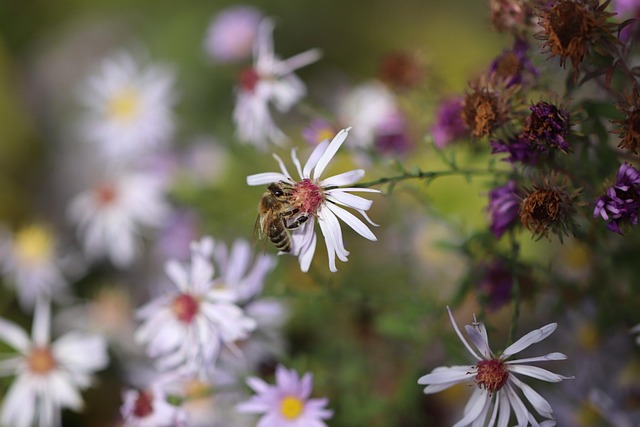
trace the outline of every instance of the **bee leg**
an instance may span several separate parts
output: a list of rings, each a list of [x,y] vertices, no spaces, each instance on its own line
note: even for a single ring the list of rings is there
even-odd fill
[[[290,224],[286,225],[286,228],[290,230],[297,229],[309,219],[310,218],[306,215],[301,215],[294,221]]]

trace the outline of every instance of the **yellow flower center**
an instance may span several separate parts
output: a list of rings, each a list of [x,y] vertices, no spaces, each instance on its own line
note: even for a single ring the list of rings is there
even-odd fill
[[[125,87],[118,92],[108,101],[107,111],[110,116],[115,120],[122,122],[127,122],[133,120],[138,115],[140,107],[140,100],[139,93],[131,87]]]
[[[594,405],[589,402],[585,402],[576,410],[576,420],[577,426],[582,427],[590,427],[599,426],[603,420],[598,409]]]
[[[287,396],[282,399],[280,407],[280,411],[283,417],[289,420],[292,420],[298,418],[302,412],[304,407],[302,400],[296,397],[292,396]]]
[[[15,240],[15,244],[18,256],[24,262],[32,264],[36,264],[50,257],[53,250],[53,237],[50,231],[44,227],[39,225],[32,225],[20,230],[16,235]]]

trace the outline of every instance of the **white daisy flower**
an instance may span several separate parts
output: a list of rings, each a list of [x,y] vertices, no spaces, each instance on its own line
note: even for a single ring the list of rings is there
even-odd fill
[[[298,211],[296,218],[291,218],[299,223],[301,218],[309,218],[291,233],[292,242],[291,253],[299,257],[299,264],[303,272],[308,271],[316,246],[315,222],[316,218],[325,239],[328,255],[329,267],[332,272],[337,271],[335,260],[336,256],[345,263],[349,253],[344,247],[341,228],[338,218],[362,236],[375,242],[376,237],[363,222],[342,206],[357,210],[370,224],[375,225],[366,214],[373,202],[350,193],[353,192],[379,192],[378,190],[365,188],[342,188],[341,186],[353,184],[362,178],[366,172],[361,169],[346,172],[321,180],[322,174],[335,154],[347,137],[350,128],[340,131],[331,142],[325,140],[315,148],[303,168],[293,148],[291,155],[301,181],[296,181],[289,173],[281,159],[274,154],[282,172],[269,172],[247,176],[247,183],[252,186],[274,183],[281,183],[287,187],[289,204]]]
[[[237,302],[244,303],[256,297],[262,292],[266,275],[275,267],[276,262],[273,256],[260,254],[256,256],[252,263],[253,256],[251,246],[247,240],[242,239],[238,239],[233,242],[230,248],[221,243],[217,243],[213,252],[213,259],[220,272],[214,283],[215,287],[227,289],[235,294]]]
[[[100,152],[110,160],[127,160],[166,146],[174,133],[173,105],[175,101],[174,87],[174,75],[166,67],[155,65],[141,66],[133,56],[127,53],[120,53],[103,61],[98,73],[90,77],[81,89],[80,100],[86,110],[81,129],[83,137],[96,144]]]
[[[523,359],[509,360],[513,355],[546,338],[555,331],[557,324],[552,323],[527,334],[506,348],[498,358],[489,347],[487,332],[483,324],[474,320],[473,324],[464,326],[469,338],[478,351],[474,350],[464,338],[453,318],[451,310],[447,308],[454,328],[462,342],[478,363],[472,367],[468,365],[447,367],[439,367],[419,379],[418,383],[426,386],[424,390],[426,394],[436,393],[461,382],[473,382],[476,386],[464,410],[464,416],[453,427],[471,426],[476,427],[490,426],[507,427],[513,410],[519,427],[533,426],[550,427],[555,425],[550,404],[538,393],[518,378],[516,374],[551,382],[557,382],[574,377],[566,377],[526,363],[559,360],[566,360],[566,355],[556,352],[542,356]],[[547,419],[539,424],[524,402],[528,401],[538,414]],[[524,400],[520,397],[519,392],[524,396]]]
[[[29,427],[36,423],[41,427],[60,427],[60,412],[64,407],[80,412],[83,408],[83,401],[79,391],[90,386],[93,373],[106,367],[108,360],[105,340],[100,336],[74,332],[69,332],[53,342],[50,341],[50,303],[37,300],[35,311],[31,339],[18,325],[0,318],[0,339],[20,353],[18,356],[5,359],[0,362],[0,376],[16,375],[16,379],[4,397],[0,411],[0,424],[13,427]]]
[[[68,284],[63,273],[63,259],[58,252],[55,235],[50,228],[42,224],[35,223],[24,227],[13,233],[4,230],[0,231],[0,269],[6,278],[6,282],[14,286],[17,294],[18,300],[23,309],[33,309],[36,299],[42,296],[59,298],[67,293]]]
[[[286,113],[290,108],[306,95],[306,88],[303,82],[292,72],[316,61],[320,58],[320,52],[316,49],[309,50],[294,56],[286,60],[281,60],[274,54],[273,47],[272,33],[274,25],[270,19],[264,19],[260,25],[256,42],[254,48],[254,66],[243,71],[240,76],[233,116],[239,138],[243,141],[251,143],[259,147],[265,148],[269,140],[280,145],[288,139],[273,121],[269,108],[271,102],[279,112]]]
[[[144,390],[127,389],[123,394],[123,404],[120,410],[124,423],[123,427],[182,427],[186,426],[187,415],[183,408],[169,403],[168,399],[168,395],[160,384],[155,384]]]
[[[159,227],[169,213],[169,207],[165,199],[163,182],[156,175],[143,172],[128,172],[106,179],[96,186],[76,196],[71,202],[68,209],[68,217],[77,227],[86,257],[94,261],[107,256],[116,267],[121,268],[129,266],[137,257],[141,244],[140,240],[142,229],[146,227]]]
[[[136,340],[146,346],[148,356],[157,359],[156,364],[161,371],[171,370],[180,368],[206,375],[213,369],[223,345],[234,349],[233,342],[247,338],[256,325],[254,320],[246,316],[243,310],[233,302],[236,297],[230,290],[213,288],[214,267],[197,247],[192,252],[191,264],[186,268],[174,259],[166,263],[166,273],[176,286],[179,291],[159,297],[138,310],[138,316],[144,321],[136,333]]]

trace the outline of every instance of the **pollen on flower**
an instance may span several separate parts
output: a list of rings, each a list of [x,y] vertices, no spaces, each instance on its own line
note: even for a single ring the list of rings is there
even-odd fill
[[[308,214],[315,214],[322,204],[325,198],[324,193],[321,188],[310,179],[306,178],[301,181],[297,182],[291,196],[291,204],[297,207],[301,213]]]
[[[53,249],[53,238],[50,231],[45,228],[45,227],[37,225],[32,225],[22,229],[17,233],[15,241],[17,252],[22,260],[29,262],[37,262],[49,257]]]
[[[188,294],[182,294],[177,297],[174,300],[171,307],[174,313],[175,317],[184,323],[188,324],[192,322],[193,319],[199,310],[199,302],[192,296]]]
[[[250,92],[254,92],[255,88],[260,80],[260,76],[257,71],[253,68],[246,68],[240,72],[239,79],[239,83],[241,88],[246,91]]]
[[[280,406],[280,411],[283,417],[289,420],[297,419],[301,414],[304,408],[304,404],[299,398],[292,396],[287,396],[282,399]]]
[[[153,413],[153,394],[148,391],[140,391],[134,405],[133,413],[135,417],[140,419],[147,417]]]
[[[117,190],[114,185],[107,183],[101,185],[95,189],[95,195],[97,200],[100,205],[105,206],[110,204],[114,202],[118,194]]]
[[[127,122],[135,119],[139,112],[140,108],[140,103],[139,94],[132,88],[124,88],[113,96],[109,101],[107,107],[108,115],[118,121]]]
[[[504,362],[498,359],[493,359],[491,360],[480,360],[476,366],[477,373],[475,378],[477,385],[492,394],[498,391],[504,386],[508,379],[509,373]]]
[[[33,349],[32,349],[29,355],[28,360],[29,371],[34,374],[39,375],[44,375],[53,370],[56,366],[56,362],[51,351],[49,347],[38,347]]]

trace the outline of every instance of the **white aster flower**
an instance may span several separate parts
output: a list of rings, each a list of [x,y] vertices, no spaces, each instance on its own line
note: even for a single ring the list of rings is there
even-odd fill
[[[277,144],[281,144],[288,139],[276,125],[271,116],[269,105],[273,104],[279,112],[286,113],[306,94],[306,88],[303,82],[292,72],[316,61],[320,58],[320,52],[316,49],[309,50],[294,56],[286,60],[281,60],[274,54],[273,47],[272,33],[274,25],[270,19],[264,19],[260,25],[256,42],[254,48],[254,66],[241,72],[233,116],[239,138],[243,141],[251,143],[259,147],[265,148],[269,140]]]
[[[471,426],[476,427],[485,427],[490,426],[507,427],[513,410],[518,427],[535,426],[550,427],[555,425],[550,404],[538,393],[518,378],[516,374],[551,382],[559,382],[565,379],[572,379],[526,363],[559,360],[566,360],[565,354],[555,352],[542,356],[523,359],[509,360],[513,355],[546,338],[555,331],[557,324],[552,323],[527,334],[506,348],[498,358],[489,347],[487,332],[483,324],[474,320],[473,324],[464,326],[469,338],[478,351],[474,350],[464,338],[448,308],[449,315],[454,328],[462,342],[478,363],[472,367],[468,365],[447,367],[439,367],[419,379],[418,383],[426,386],[424,390],[426,394],[436,393],[459,383],[472,381],[476,386],[464,410],[464,416],[453,427]],[[539,424],[524,402],[528,401],[538,414],[547,419]],[[520,397],[519,392],[524,396],[525,401]]]
[[[99,152],[109,160],[128,160],[166,146],[174,133],[174,124],[172,108],[175,101],[174,88],[174,75],[167,68],[157,65],[141,66],[133,56],[127,53],[120,53],[104,60],[100,67],[99,72],[89,78],[80,92],[80,100],[86,110],[81,130],[84,137],[97,145]]]
[[[0,424],[13,427],[29,427],[37,423],[41,427],[60,427],[60,412],[64,407],[80,412],[83,407],[83,401],[79,391],[90,386],[93,373],[106,367],[108,360],[105,341],[101,336],[70,332],[51,343],[50,339],[50,303],[39,300],[36,304],[31,339],[18,325],[0,318],[0,339],[20,353],[18,356],[2,360],[0,364],[0,376],[16,375],[16,379],[4,397],[0,411]]]
[[[213,252],[213,259],[218,269],[218,276],[213,285],[218,288],[227,289],[235,295],[237,302],[244,303],[258,296],[262,291],[266,275],[275,267],[276,262],[273,256],[261,254],[256,256],[254,261],[251,246],[247,240],[242,239],[238,239],[233,242],[230,248],[221,243],[217,243]]]
[[[256,325],[254,320],[246,316],[243,310],[233,303],[234,295],[230,290],[213,288],[213,266],[197,246],[192,252],[191,264],[186,268],[174,259],[166,263],[166,273],[178,288],[178,292],[171,293],[158,298],[139,309],[138,315],[144,321],[136,333],[136,340],[146,346],[148,356],[157,359],[157,367],[162,371],[177,369],[196,372],[206,376],[214,366],[223,345],[233,348],[233,342],[247,338]]]
[[[343,129],[330,142],[326,140],[316,146],[303,169],[294,149],[292,152],[292,158],[301,181],[296,181],[289,173],[281,159],[274,154],[282,172],[269,172],[247,176],[247,184],[253,186],[280,182],[292,187],[289,196],[289,203],[299,211],[298,218],[305,215],[309,219],[292,232],[292,254],[298,256],[302,272],[308,271],[316,246],[315,222],[316,218],[325,239],[328,255],[329,267],[332,272],[336,272],[335,257],[346,263],[349,253],[344,246],[339,218],[363,237],[375,241],[376,237],[363,222],[342,206],[357,210],[370,224],[374,225],[366,214],[373,202],[350,193],[353,192],[379,192],[378,190],[365,188],[342,188],[341,186],[353,184],[362,178],[366,172],[361,169],[346,172],[321,180],[322,174],[335,154],[347,137],[349,129]]]
[[[13,233],[4,230],[0,231],[0,268],[8,283],[14,286],[17,294],[18,300],[23,309],[33,309],[36,299],[42,296],[59,298],[67,293],[68,284],[63,273],[63,260],[58,253],[55,236],[50,228],[42,224],[35,223],[24,227]]]
[[[159,227],[169,213],[169,207],[165,199],[163,181],[153,174],[138,172],[134,173],[126,173],[104,180],[98,185],[76,196],[69,205],[68,216],[77,228],[86,256],[92,260],[108,257],[115,266],[121,268],[129,266],[135,259],[139,251],[141,233],[145,227]]]
[[[187,425],[186,421],[187,417],[183,408],[169,403],[168,399],[168,395],[161,384],[154,384],[147,389],[143,390],[128,389],[123,394],[123,404],[120,410],[124,423],[124,427],[183,427]]]

